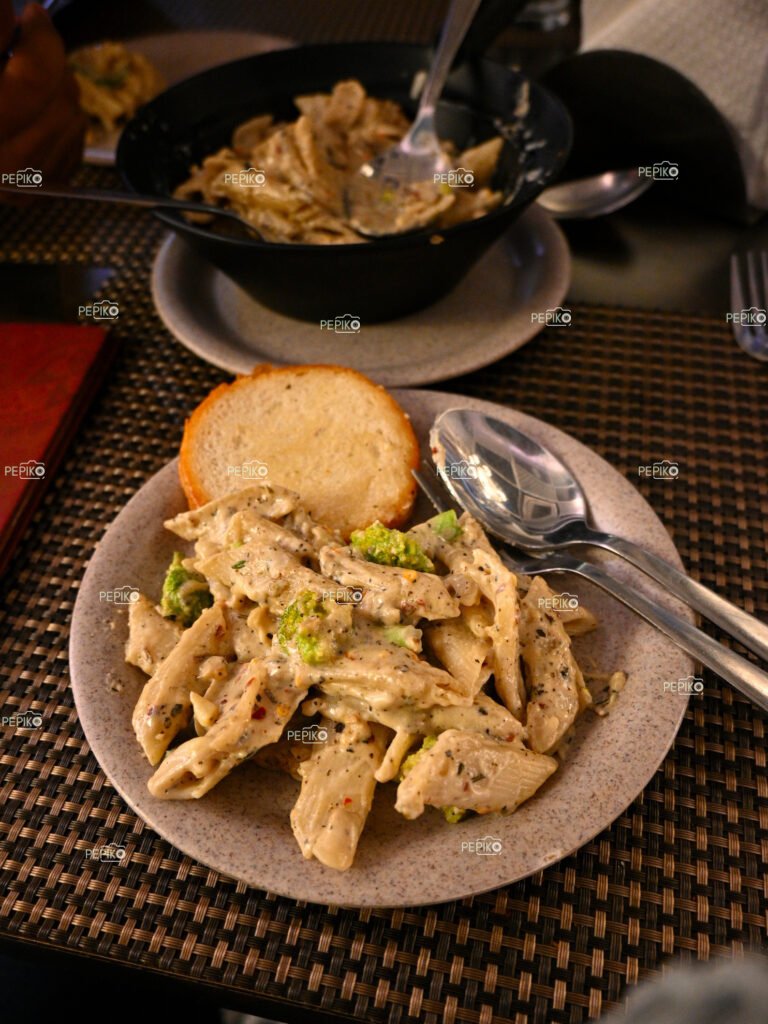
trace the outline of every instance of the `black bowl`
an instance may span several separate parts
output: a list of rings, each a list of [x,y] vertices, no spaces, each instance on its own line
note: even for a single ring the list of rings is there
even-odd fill
[[[438,132],[464,148],[499,133],[500,124],[506,139],[493,184],[505,193],[504,205],[483,217],[439,232],[426,230],[360,244],[322,245],[271,243],[227,237],[203,226],[190,224],[174,212],[156,212],[156,216],[266,307],[312,322],[350,315],[365,323],[388,320],[425,307],[450,291],[483,253],[554,178],[567,157],[571,140],[570,120],[562,104],[546,90],[502,65],[479,59],[455,69],[448,81],[438,111]],[[129,189],[166,196],[189,175],[190,166],[229,142],[233,128],[254,115],[269,112],[282,119],[294,119],[298,113],[291,100],[295,95],[330,90],[339,79],[358,78],[372,96],[396,100],[410,113],[415,109],[409,95],[414,75],[428,65],[431,53],[426,47],[400,44],[370,43],[302,47],[246,58],[205,71],[174,86],[140,109],[124,130],[117,150],[117,165]],[[522,91],[529,91],[528,111],[521,119],[515,115]]]

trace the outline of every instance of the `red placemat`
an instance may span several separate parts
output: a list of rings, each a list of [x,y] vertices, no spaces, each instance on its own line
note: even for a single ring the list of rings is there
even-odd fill
[[[106,330],[97,326],[22,323],[1,325],[2,371],[0,379],[0,572],[4,569],[40,500],[105,373],[116,347]]]

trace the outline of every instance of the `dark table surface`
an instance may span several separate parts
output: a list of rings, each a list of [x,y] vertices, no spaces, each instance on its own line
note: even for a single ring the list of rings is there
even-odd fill
[[[731,310],[729,257],[734,252],[740,253],[752,248],[768,249],[768,220],[764,217],[754,225],[744,226],[708,214],[706,210],[675,207],[669,199],[651,192],[626,209],[596,221],[560,222],[572,247],[573,273],[569,299],[574,302],[611,303],[642,308],[709,314],[722,318]],[[657,193],[666,183],[655,185]]]
[[[135,211],[78,211],[59,203],[45,212],[0,212],[0,259],[100,263],[117,268],[109,296],[120,302],[122,354],[2,585],[0,686],[7,706],[43,713],[47,727],[35,736],[4,734],[0,757],[4,772],[0,838],[0,940],[5,948],[61,958],[64,952],[136,979],[174,979],[203,998],[271,1013],[281,1019],[484,1024],[585,1021],[622,999],[626,988],[670,958],[706,959],[760,947],[766,937],[765,863],[768,858],[768,751],[765,717],[716,677],[707,674],[705,692],[692,703],[675,746],[645,791],[610,828],[562,863],[494,893],[436,907],[357,912],[297,903],[223,878],[172,848],[131,812],[104,778],[81,733],[68,684],[67,643],[72,601],[93,546],[127,499],[175,453],[184,417],[225,376],[176,344],[156,317],[149,290],[149,272],[163,230]],[[564,226],[575,256],[569,303],[579,309],[570,333],[547,329],[520,352],[441,388],[512,404],[574,434],[634,480],[671,532],[691,573],[763,617],[767,617],[765,397],[768,370],[738,351],[726,326],[729,253],[766,237],[765,221],[751,229],[673,207],[652,193],[634,207],[599,222]],[[347,1],[189,4],[167,0],[153,4],[75,4],[61,14],[72,41],[186,27],[233,27],[319,41],[360,38],[432,39],[444,5],[436,0],[395,0],[386,6]],[[679,459],[682,478],[672,486],[637,479],[637,466],[660,457]],[[119,867],[84,861],[83,850],[98,841],[130,843],[131,859]],[[83,179],[99,186],[117,185],[113,172],[100,170]]]

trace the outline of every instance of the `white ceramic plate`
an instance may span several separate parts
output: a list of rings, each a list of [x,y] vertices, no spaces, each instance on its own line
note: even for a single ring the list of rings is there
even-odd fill
[[[168,329],[180,342],[205,361],[233,373],[249,373],[259,363],[283,364],[312,363],[342,364],[353,367],[388,387],[431,383],[466,373],[495,361],[522,346],[543,329],[530,315],[560,306],[569,288],[571,267],[568,245],[559,228],[544,211],[534,205],[521,216],[448,296],[421,311],[384,324],[362,325],[358,334],[338,334],[321,330],[319,324],[298,321],[267,309],[191,249],[183,240],[171,235],[160,248],[153,268],[152,289],[156,309]]]
[[[294,45],[291,40],[256,33],[208,30],[175,32],[135,37],[122,40],[128,49],[144,56],[156,67],[168,87],[200,72],[229,61]],[[83,161],[87,164],[113,166],[121,129],[111,133],[102,135],[85,149]]]
[[[665,691],[663,682],[691,675],[692,661],[658,633],[601,592],[564,576],[561,588],[577,594],[600,618],[599,631],[578,641],[577,657],[606,670],[622,668],[630,674],[626,688],[607,718],[581,717],[567,762],[534,798],[512,815],[476,817],[448,826],[439,811],[429,810],[413,823],[394,813],[394,786],[380,786],[352,868],[343,874],[302,858],[289,826],[289,813],[299,785],[288,777],[246,763],[198,802],[157,800],[145,788],[152,771],[131,732],[131,713],[146,677],[122,660],[127,633],[127,609],[99,599],[101,593],[130,585],[156,598],[171,554],[180,541],[162,528],[163,520],[186,508],[174,461],[145,484],[108,529],[88,566],[74,609],[70,650],[72,682],[77,710],[88,741],[105,774],[134,811],[177,848],[214,869],[259,888],[301,900],[353,906],[409,906],[455,899],[510,883],[561,859],[611,824],[643,789],[669,750],[684,713],[688,699]],[[637,491],[599,456],[556,428],[505,407],[442,393],[404,390],[394,394],[409,414],[425,449],[428,428],[437,413],[459,404],[484,409],[529,433],[565,460],[584,488],[598,528],[623,534],[679,566],[679,558],[666,529]],[[611,562],[612,573],[652,594],[643,576],[622,562]],[[477,854],[468,845],[486,837],[499,853]],[[681,612],[671,599],[661,599],[665,606]]]

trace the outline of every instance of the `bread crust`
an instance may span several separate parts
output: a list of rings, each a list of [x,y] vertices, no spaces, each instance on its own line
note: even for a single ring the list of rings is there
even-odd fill
[[[387,390],[356,370],[330,364],[310,364],[294,366],[276,366],[266,363],[257,365],[250,374],[237,376],[234,381],[221,384],[211,391],[186,420],[179,455],[179,479],[190,508],[201,506],[219,495],[209,494],[194,468],[196,439],[208,415],[220,400],[238,389],[252,386],[254,382],[266,376],[275,377],[290,375],[297,377],[330,371],[342,378],[352,378],[370,388],[375,390],[379,399],[384,399],[389,407],[389,412],[398,419],[402,432],[404,484],[389,504],[388,508],[378,516],[386,526],[400,526],[407,520],[412,508],[417,488],[409,472],[419,466],[419,445],[409,418]],[[355,529],[368,525],[367,521],[354,524]]]

